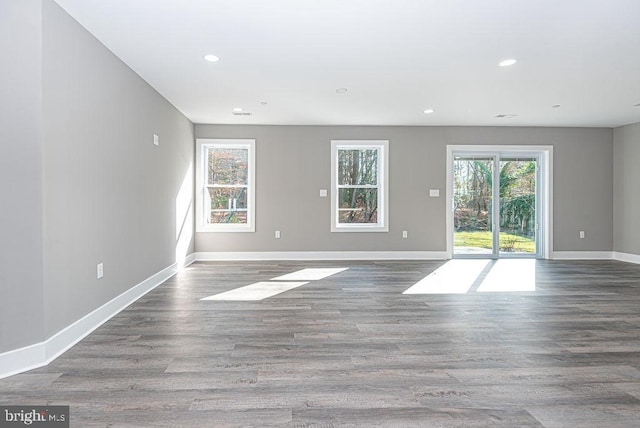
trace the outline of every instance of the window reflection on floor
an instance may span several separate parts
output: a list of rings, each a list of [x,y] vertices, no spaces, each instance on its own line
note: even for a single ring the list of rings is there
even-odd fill
[[[535,291],[536,287],[535,266],[535,259],[502,259],[495,262],[478,288],[477,292],[505,292],[528,291]]]
[[[225,292],[201,299],[202,300],[244,301],[257,301],[265,299],[303,285],[308,284],[308,282],[259,282],[254,284],[249,285]]]
[[[259,301],[282,293],[309,283],[309,281],[320,280],[335,274],[348,270],[348,268],[307,268],[277,277],[270,280],[249,285],[200,299],[203,301]]]
[[[271,280],[282,281],[303,281],[320,280],[335,274],[339,273],[348,269],[349,268],[307,268],[291,273],[271,279]]]
[[[402,294],[461,294],[479,292],[528,292],[535,291],[536,278],[535,273],[536,259],[504,259],[496,260],[474,259],[455,259],[449,261],[408,289]]]
[[[477,259],[455,259],[447,262],[436,270],[407,290],[402,294],[462,294],[467,293],[491,260]]]

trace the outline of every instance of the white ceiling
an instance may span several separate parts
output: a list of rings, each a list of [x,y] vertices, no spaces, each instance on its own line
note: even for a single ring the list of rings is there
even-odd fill
[[[195,123],[253,124],[473,125],[588,126],[612,127],[640,121],[640,85],[640,0],[56,0],[63,8]],[[504,58],[516,58],[520,61],[508,69],[496,66]],[[211,53],[222,58],[218,63],[204,62],[203,55]],[[233,116],[233,107],[241,107],[252,116]],[[494,118],[499,114],[516,114],[509,119]],[[348,88],[345,94],[336,93],[337,88]],[[429,108],[436,110],[432,115],[422,113]]]

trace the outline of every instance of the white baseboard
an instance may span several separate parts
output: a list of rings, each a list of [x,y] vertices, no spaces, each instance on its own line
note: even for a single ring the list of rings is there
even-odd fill
[[[196,253],[194,252],[185,257],[184,261],[183,268],[188,266],[195,262],[196,260]],[[179,272],[182,269],[178,269]]]
[[[614,257],[614,253],[611,251],[554,251],[552,259],[557,260],[612,260]]]
[[[615,260],[632,263],[640,264],[640,255],[613,251],[557,251],[553,253],[553,259],[558,260]]]
[[[640,255],[633,254],[620,252],[614,252],[614,259],[620,261],[628,262],[631,263],[640,264]]]
[[[0,379],[40,367],[46,365],[46,349],[45,342],[41,342],[35,344],[0,354]]]
[[[128,306],[178,272],[177,263],[170,266],[155,274],[116,297],[42,342],[0,354],[0,379],[29,370],[47,365],[103,324]],[[184,267],[194,262],[196,258],[194,253],[185,258]]]
[[[448,252],[414,251],[305,251],[301,252],[289,251],[282,252],[198,252],[194,254],[197,261],[256,261],[263,260],[267,261],[280,260],[444,260],[449,258]]]

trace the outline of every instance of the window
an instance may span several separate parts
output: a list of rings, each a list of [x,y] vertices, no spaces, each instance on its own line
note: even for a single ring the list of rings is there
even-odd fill
[[[357,232],[388,231],[388,181],[387,177],[388,163],[388,141],[366,141],[332,141],[332,232]]]
[[[198,232],[232,231],[255,232],[255,140],[197,139],[197,187],[196,208],[198,213],[197,226]]]

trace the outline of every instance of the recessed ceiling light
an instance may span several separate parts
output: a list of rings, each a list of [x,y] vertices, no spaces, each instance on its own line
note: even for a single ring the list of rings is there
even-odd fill
[[[343,94],[347,92],[349,90],[346,88],[338,88],[337,90],[336,88],[336,93],[341,94]]]
[[[506,59],[498,63],[500,64],[497,64],[501,67],[506,67],[511,66],[518,62],[518,60],[513,58],[509,59]]]
[[[434,109],[428,109],[424,110],[425,115],[426,114],[429,114],[434,113]]]
[[[516,116],[516,114],[499,114],[493,117],[497,118],[512,118]]]
[[[217,56],[212,54],[208,54],[203,57],[204,59],[205,60],[209,62],[217,62],[221,59]]]
[[[559,108],[560,106],[560,104],[556,104],[552,105],[552,108]]]
[[[240,107],[236,107],[232,109],[232,111],[238,113],[240,113],[244,110]]]

